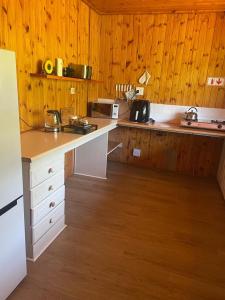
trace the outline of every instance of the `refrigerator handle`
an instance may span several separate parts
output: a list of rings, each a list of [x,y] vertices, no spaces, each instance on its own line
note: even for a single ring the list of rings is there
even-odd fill
[[[4,207],[0,209],[0,216],[1,216],[17,205],[17,201],[22,197],[20,197],[16,199],[5,206]]]

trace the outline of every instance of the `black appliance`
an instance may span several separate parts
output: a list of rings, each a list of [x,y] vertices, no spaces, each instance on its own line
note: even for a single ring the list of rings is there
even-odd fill
[[[149,122],[150,118],[150,102],[147,100],[133,100],[131,108],[130,117],[129,121],[144,123]]]
[[[96,130],[97,130],[98,126],[94,124],[78,124],[74,125],[68,125],[62,126],[62,130],[63,132],[79,134],[84,135],[92,132]]]

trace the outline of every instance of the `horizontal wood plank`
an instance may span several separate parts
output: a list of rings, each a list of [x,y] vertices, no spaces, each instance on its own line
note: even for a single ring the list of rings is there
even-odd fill
[[[168,0],[160,0],[156,1],[152,0],[145,1],[131,0],[122,0],[124,1],[116,0],[113,1],[109,0],[85,0],[83,1],[89,5],[99,13],[104,14],[138,14],[143,13],[141,14],[154,13],[172,13],[176,12],[199,11],[225,11],[225,0],[190,0],[186,1],[172,0],[174,1]]]

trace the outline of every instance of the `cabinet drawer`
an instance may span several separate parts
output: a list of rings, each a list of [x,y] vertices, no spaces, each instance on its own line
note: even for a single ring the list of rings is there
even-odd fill
[[[30,193],[31,203],[31,207],[32,209],[37,205],[43,200],[54,193],[57,189],[63,185],[64,185],[64,170],[60,172],[56,174],[56,175],[45,181],[43,183],[32,189],[31,189]]]
[[[44,200],[37,206],[33,209],[31,209],[31,225],[33,226],[35,225],[49,213],[55,209],[65,198],[65,187],[64,185],[61,187],[55,192]]]
[[[53,241],[63,230],[66,226],[65,225],[65,218],[63,215],[63,217],[59,219],[57,223],[52,227],[50,229],[38,242],[33,245],[32,253],[31,257],[28,257],[34,261],[40,256]]]
[[[36,225],[37,226],[32,227],[32,242],[33,244],[37,242],[54,224],[64,215],[64,207],[65,202],[64,201],[61,203],[50,213],[40,222]]]
[[[32,188],[38,185],[47,179],[53,176],[58,172],[64,169],[64,157],[62,156],[57,156],[59,157],[55,157],[53,161],[43,163],[39,163],[35,165],[33,164],[31,164],[30,169],[30,187]]]

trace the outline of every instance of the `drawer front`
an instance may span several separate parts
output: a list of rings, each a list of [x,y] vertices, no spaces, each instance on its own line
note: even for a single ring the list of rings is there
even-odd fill
[[[33,253],[32,257],[28,257],[31,259],[35,261],[46,249],[54,240],[65,227],[65,218],[63,215],[63,217],[59,219],[57,223],[52,227],[51,228],[38,242],[33,245]]]
[[[61,203],[49,214],[40,222],[36,225],[37,226],[32,227],[32,244],[36,243],[50,228],[56,224],[59,219],[64,215],[64,211],[65,203],[64,201]]]
[[[56,175],[45,181],[43,183],[32,189],[31,189],[30,193],[31,203],[31,207],[32,209],[37,205],[43,200],[54,193],[55,191],[63,185],[64,185],[64,170],[60,172],[56,174]]]
[[[55,174],[64,169],[64,157],[60,156],[59,156],[53,160],[52,161],[43,163],[44,162],[37,164],[31,164],[30,169],[30,187],[32,188],[38,185],[44,181],[55,175]]]
[[[55,192],[44,200],[37,206],[33,209],[31,209],[31,225],[33,226],[37,224],[39,222],[48,214],[56,208],[65,198],[65,187],[64,185],[61,187]]]

